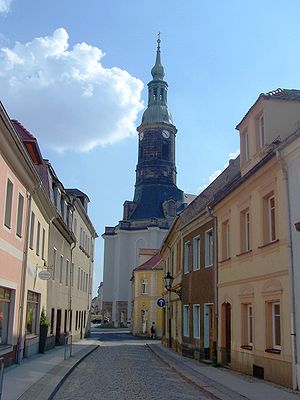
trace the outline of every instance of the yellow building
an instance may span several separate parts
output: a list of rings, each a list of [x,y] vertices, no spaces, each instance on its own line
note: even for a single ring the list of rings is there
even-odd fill
[[[163,309],[157,305],[157,300],[162,297],[163,287],[163,270],[161,257],[158,249],[140,249],[140,265],[134,269],[131,280],[132,284],[132,333],[135,335],[145,335],[150,336],[151,325],[154,323],[156,333],[156,337],[162,337]]]
[[[288,221],[285,180],[282,163],[278,151],[284,139],[296,129],[300,113],[300,91],[280,89],[260,96],[237,127],[239,131],[241,144],[240,177],[230,184],[214,203],[213,210],[218,220],[218,291],[219,325],[218,330],[219,360],[237,370],[281,384],[295,387],[293,370],[292,341],[290,282],[289,273],[290,269]]]

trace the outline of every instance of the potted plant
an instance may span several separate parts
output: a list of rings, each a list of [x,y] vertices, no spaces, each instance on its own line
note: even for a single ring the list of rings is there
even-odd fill
[[[48,328],[50,324],[49,321],[46,316],[45,311],[43,306],[41,313],[40,320],[40,326],[39,345],[39,351],[40,353],[44,353],[45,352],[46,340],[47,340]]]

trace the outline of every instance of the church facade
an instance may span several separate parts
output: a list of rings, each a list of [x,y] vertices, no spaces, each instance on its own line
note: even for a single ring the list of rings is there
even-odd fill
[[[167,101],[168,84],[164,79],[164,69],[161,63],[160,46],[160,38],[158,42],[155,64],[151,71],[152,79],[148,84],[148,105],[143,115],[141,125],[137,128],[139,144],[138,149],[138,161],[136,169],[136,180],[134,197],[133,201],[125,201],[123,205],[123,218],[115,227],[106,227],[103,236],[105,242],[104,249],[103,304],[102,314],[110,315],[115,326],[129,325],[131,321],[131,285],[130,281],[133,269],[138,265],[140,248],[159,248],[177,212],[184,207],[185,197],[183,192],[176,185],[175,140],[177,131],[168,108]]]

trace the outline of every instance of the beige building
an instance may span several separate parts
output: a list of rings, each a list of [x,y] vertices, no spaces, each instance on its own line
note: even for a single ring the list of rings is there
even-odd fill
[[[275,91],[261,95],[237,127],[240,133],[241,155],[240,178],[230,183],[214,202],[213,210],[218,219],[218,256],[219,264],[218,271],[219,341],[219,360],[237,370],[281,384],[295,387],[295,378],[291,336],[293,332],[291,324],[291,307],[288,220],[285,180],[281,161],[277,150],[283,140],[297,128],[300,112],[300,91],[279,89]]]

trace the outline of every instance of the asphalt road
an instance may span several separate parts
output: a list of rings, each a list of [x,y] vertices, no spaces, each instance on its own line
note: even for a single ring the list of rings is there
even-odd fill
[[[188,400],[203,400],[209,398],[193,385],[185,381],[157,358],[146,345],[147,341],[135,338],[126,332],[97,332],[93,331],[93,340],[98,339],[101,346],[77,366],[64,383],[55,396],[55,400],[99,399],[112,400],[135,400],[139,399],[146,400]]]

